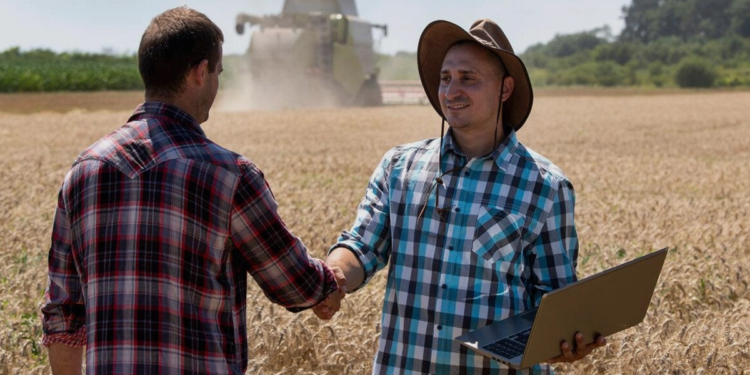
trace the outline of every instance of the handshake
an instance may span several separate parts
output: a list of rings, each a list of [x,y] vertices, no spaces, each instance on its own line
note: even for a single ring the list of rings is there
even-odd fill
[[[330,295],[329,295],[327,299],[312,308],[313,311],[318,318],[325,320],[330,320],[341,307],[341,301],[345,298],[347,290],[347,280],[344,271],[338,267],[328,266],[333,273],[339,289]]]

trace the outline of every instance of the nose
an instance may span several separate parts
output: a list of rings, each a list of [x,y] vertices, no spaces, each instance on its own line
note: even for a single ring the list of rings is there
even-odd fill
[[[447,100],[452,100],[460,97],[462,93],[456,80],[451,80],[447,85],[440,87],[443,92],[444,96]]]

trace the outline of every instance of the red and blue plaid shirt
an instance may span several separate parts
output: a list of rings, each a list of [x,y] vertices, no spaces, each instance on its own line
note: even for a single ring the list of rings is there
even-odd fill
[[[321,261],[309,257],[303,243],[291,233],[277,214],[277,204],[260,170],[252,162],[211,142],[192,117],[174,106],[149,101],[138,107],[126,125],[92,145],[78,157],[60,189],[49,255],[49,280],[42,311],[45,346],[56,342],[74,346],[86,346],[87,372],[106,374],[234,374],[244,372],[247,366],[246,285],[248,272],[272,301],[296,312],[319,303],[337,289],[333,274]]]

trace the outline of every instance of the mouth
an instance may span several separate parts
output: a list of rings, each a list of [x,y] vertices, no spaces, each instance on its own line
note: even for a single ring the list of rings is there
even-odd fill
[[[466,104],[447,104],[446,107],[450,110],[459,110],[467,108],[470,105]]]

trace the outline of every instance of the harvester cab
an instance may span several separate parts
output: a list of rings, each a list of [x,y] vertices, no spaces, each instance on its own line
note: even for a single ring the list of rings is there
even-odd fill
[[[387,26],[370,22],[359,17],[354,0],[285,0],[281,14],[275,15],[258,16],[241,13],[237,16],[236,29],[239,34],[244,34],[246,24],[254,28],[247,53],[248,64],[254,85],[271,88],[287,101],[286,106],[314,106],[318,105],[361,106],[382,105],[382,97],[378,78],[377,55],[374,49],[373,29],[379,29],[382,36],[387,36]]]

